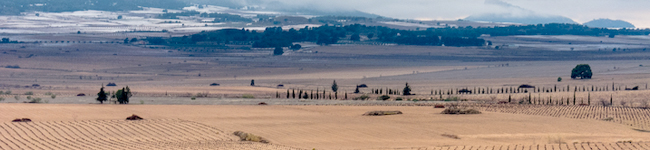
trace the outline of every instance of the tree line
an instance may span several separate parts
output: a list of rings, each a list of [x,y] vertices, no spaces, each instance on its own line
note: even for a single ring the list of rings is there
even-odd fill
[[[483,35],[498,36],[521,35],[574,35],[595,36],[636,35],[646,35],[650,34],[650,29],[641,30],[639,29],[621,29],[591,28],[586,26],[574,24],[562,24],[552,23],[550,24],[526,25],[515,25],[503,27],[460,27],[430,28],[426,30],[402,30],[379,26],[369,26],[358,24],[354,24],[342,26],[334,26],[326,24],[319,27],[306,27],[299,29],[292,28],[288,30],[278,27],[268,27],[262,33],[255,30],[237,29],[227,29],[212,31],[206,31],[191,35],[180,37],[176,37],[165,39],[152,37],[147,39],[154,44],[195,44],[204,42],[217,43],[229,43],[233,42],[244,43],[252,43],[252,47],[259,48],[291,47],[293,42],[313,42],[322,45],[336,44],[341,40],[360,41],[363,36],[366,40],[407,45],[448,46],[483,46],[490,42],[480,38]]]

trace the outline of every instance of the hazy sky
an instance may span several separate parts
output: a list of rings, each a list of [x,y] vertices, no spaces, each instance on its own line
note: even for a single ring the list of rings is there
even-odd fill
[[[583,23],[594,19],[603,18],[618,19],[630,22],[639,28],[650,28],[650,0],[486,0],[454,0],[324,0],[250,0],[255,2],[264,1],[269,2],[278,1],[284,4],[299,7],[315,7],[328,10],[354,9],[389,17],[404,19],[430,19],[447,20],[464,18],[472,14],[487,13],[504,13],[508,12],[516,14],[534,13],[538,14],[557,15],[568,17],[579,23]]]

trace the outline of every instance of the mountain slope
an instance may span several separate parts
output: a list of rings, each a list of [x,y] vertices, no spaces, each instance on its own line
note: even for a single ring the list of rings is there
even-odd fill
[[[583,24],[590,27],[605,28],[634,28],[636,27],[632,24],[628,22],[621,20],[602,19],[596,19],[585,23]]]

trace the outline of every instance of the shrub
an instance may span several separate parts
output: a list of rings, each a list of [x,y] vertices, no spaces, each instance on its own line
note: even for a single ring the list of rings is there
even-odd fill
[[[11,91],[5,91],[6,96],[7,95],[9,95],[13,92]]]
[[[48,92],[47,92],[43,95],[52,95],[54,93]]]
[[[29,92],[25,92],[24,95],[31,95],[35,94],[31,91],[27,91]]]
[[[56,98],[56,95],[51,95],[51,98],[54,99]]]
[[[366,100],[370,98],[368,95],[361,95],[363,96],[353,98],[353,100]]]
[[[246,94],[242,95],[242,98],[249,99],[254,99],[255,97],[253,95],[249,94]]]
[[[477,110],[473,109],[467,109],[455,107],[451,107],[446,109],[441,112],[443,114],[481,114],[481,112]]]
[[[0,95],[4,94],[4,92],[2,91],[0,91]]]
[[[31,100],[33,98],[31,96],[27,96],[26,99]]]
[[[142,100],[140,100],[140,104],[144,104],[145,102]]]
[[[449,134],[442,134],[442,136],[454,139],[460,139],[457,135]]]
[[[400,111],[370,111],[363,114],[365,116],[380,116],[389,115],[404,114]]]
[[[386,100],[390,99],[390,96],[386,95],[383,95],[379,97],[378,96],[377,100]]]
[[[0,101],[4,101],[6,99],[4,97],[0,97]]]
[[[402,97],[398,97],[394,100],[398,101],[402,101],[404,99]]]
[[[235,131],[233,134],[240,137],[240,140],[245,141],[258,142],[265,143],[269,143],[269,141],[261,137],[250,133],[246,133],[241,131]]]
[[[458,101],[461,99],[458,97],[450,97],[448,98],[442,100],[444,101]]]
[[[41,100],[43,99],[39,98],[35,98],[31,99],[32,100],[28,103],[41,103]]]
[[[197,97],[193,96],[192,95],[191,100],[196,100],[196,98]]]

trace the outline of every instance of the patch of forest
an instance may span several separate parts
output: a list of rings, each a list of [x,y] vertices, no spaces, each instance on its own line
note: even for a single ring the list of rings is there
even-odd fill
[[[526,35],[570,35],[593,36],[608,36],[613,38],[617,35],[646,35],[650,34],[650,30],[646,29],[642,30],[638,29],[621,29],[591,28],[583,25],[573,24],[561,24],[554,23],[550,24],[526,25],[515,25],[503,27],[461,27],[429,28],[425,30],[402,30],[379,26],[369,26],[358,24],[354,24],[342,26],[339,25],[333,26],[327,24],[319,27],[307,27],[299,29],[293,29],[285,30],[280,27],[268,27],[264,32],[259,32],[255,30],[237,29],[227,29],[212,31],[206,31],[188,36],[169,38],[146,38],[150,43],[163,45],[170,44],[177,44],[218,43],[228,44],[229,43],[252,43],[252,47],[257,48],[290,47],[295,42],[312,42],[323,45],[335,44],[342,40],[357,42],[362,40],[367,41],[408,45],[449,46],[478,46],[491,45],[491,41],[486,41],[480,37],[484,35],[497,36]]]

